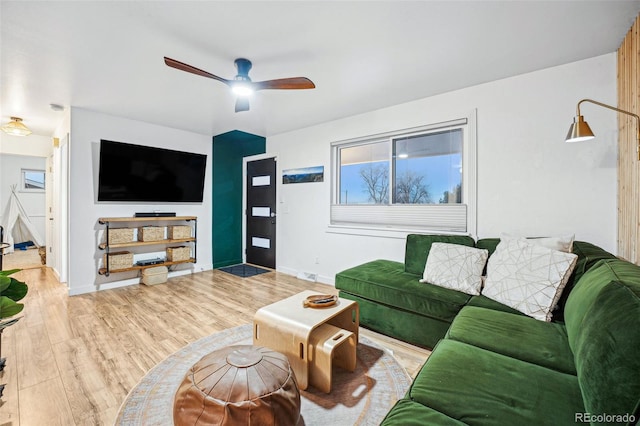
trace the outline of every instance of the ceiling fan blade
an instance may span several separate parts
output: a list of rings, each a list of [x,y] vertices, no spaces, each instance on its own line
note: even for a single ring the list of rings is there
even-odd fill
[[[315,84],[312,81],[305,77],[295,77],[291,78],[286,78],[282,79],[270,80],[259,82],[255,82],[252,86],[254,90],[275,89],[311,89],[315,88]]]
[[[228,80],[210,73],[187,64],[167,57],[164,57],[165,64],[170,67],[180,70],[188,72],[205,77],[220,81],[228,85],[232,82]]]
[[[249,99],[246,97],[237,97],[236,101],[235,110],[236,114],[237,112],[248,111],[249,109]]]

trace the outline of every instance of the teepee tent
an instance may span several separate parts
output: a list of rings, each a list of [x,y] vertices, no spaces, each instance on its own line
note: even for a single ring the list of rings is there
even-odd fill
[[[2,224],[4,231],[3,242],[10,244],[8,248],[4,249],[4,254],[12,253],[14,250],[14,241],[16,238],[21,242],[31,241],[39,248],[44,245],[44,241],[29,218],[16,193],[16,185],[11,186],[11,194],[8,202],[2,217]]]

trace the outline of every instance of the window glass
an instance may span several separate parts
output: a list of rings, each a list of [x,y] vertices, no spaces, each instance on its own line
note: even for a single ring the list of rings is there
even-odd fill
[[[22,170],[23,184],[23,190],[34,191],[45,191],[45,171],[41,170]]]
[[[344,147],[339,150],[340,162],[339,204],[388,204],[389,200],[390,141],[384,141],[354,146]]]
[[[462,129],[454,129],[440,132],[400,138],[393,140],[394,156],[393,202],[397,204],[429,204],[462,203],[462,150],[463,140]]]

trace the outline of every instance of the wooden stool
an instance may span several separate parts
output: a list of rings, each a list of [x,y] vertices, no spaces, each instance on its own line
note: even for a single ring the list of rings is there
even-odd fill
[[[332,360],[336,365],[349,371],[354,371],[356,367],[356,337],[353,332],[339,328],[329,324],[322,324],[311,333],[309,349],[309,360],[310,384],[323,392],[328,393],[331,391],[332,378]]]

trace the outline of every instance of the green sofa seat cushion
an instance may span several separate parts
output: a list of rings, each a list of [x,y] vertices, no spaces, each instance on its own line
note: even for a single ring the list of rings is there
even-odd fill
[[[565,319],[569,343],[575,355],[577,371],[586,409],[591,413],[603,413],[615,415],[640,414],[640,267],[622,260],[601,260],[583,275],[568,298],[565,313]]]
[[[418,275],[421,279],[425,268],[426,262],[431,246],[434,242],[439,242],[462,245],[473,247],[475,246],[475,240],[468,236],[442,235],[432,235],[410,234],[406,237],[405,252],[405,272]]]
[[[403,263],[387,260],[376,260],[348,269],[336,274],[335,287],[341,291],[383,304],[445,321],[450,322],[470,298],[467,294],[426,283],[419,283],[420,276],[405,272]]]
[[[413,401],[409,399],[403,398],[397,402],[382,421],[381,426],[423,426],[427,425],[450,426],[464,426],[464,423],[449,417],[437,411]]]
[[[447,333],[446,337],[508,356],[514,358],[569,374],[576,374],[573,354],[570,349],[564,324],[544,322],[523,316],[476,307],[465,307],[460,312],[451,325]]]
[[[360,325],[372,330],[421,347],[432,349],[446,333],[450,325],[449,321],[443,321],[420,314],[395,307],[391,307],[376,301],[372,301],[350,293],[340,290],[339,297],[356,301],[359,307]]]
[[[449,339],[440,341],[413,382],[408,394],[410,399],[469,425],[495,426],[514,425],[575,425],[575,413],[585,412],[577,377],[486,350],[475,346]]]

